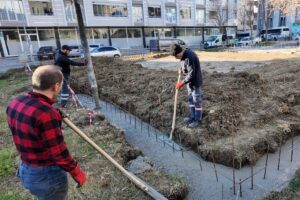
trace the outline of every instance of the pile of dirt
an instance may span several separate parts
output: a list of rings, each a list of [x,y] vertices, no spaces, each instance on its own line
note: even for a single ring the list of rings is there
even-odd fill
[[[204,119],[200,128],[189,129],[181,122],[183,117],[188,115],[186,89],[180,90],[177,113],[177,129],[174,136],[179,141],[198,152],[205,159],[232,166],[232,160],[235,159],[235,168],[251,162],[255,162],[262,154],[266,153],[269,145],[270,153],[278,148],[279,143],[294,135],[299,134],[299,129],[291,129],[291,126],[299,126],[300,106],[300,73],[299,58],[290,60],[276,60],[253,69],[242,72],[218,73],[203,73],[204,79],[204,84],[202,88],[204,103]],[[98,58],[93,61],[101,99],[111,102],[149,122],[153,126],[169,134],[171,127],[175,89],[175,84],[177,80],[177,73],[161,69],[156,70],[143,68],[134,60],[108,59]],[[73,73],[74,80],[72,85],[78,92],[89,93],[86,76],[82,76],[83,71],[79,70]],[[284,133],[285,128],[292,130]]]

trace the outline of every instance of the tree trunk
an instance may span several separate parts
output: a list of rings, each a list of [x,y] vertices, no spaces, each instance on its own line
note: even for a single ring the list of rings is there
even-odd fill
[[[98,91],[97,82],[95,76],[94,70],[89,50],[87,39],[85,34],[85,30],[81,8],[79,1],[80,0],[75,0],[75,9],[77,17],[79,33],[80,34],[81,44],[83,48],[84,52],[84,56],[88,61],[87,67],[86,69],[88,76],[89,83],[91,87],[91,91],[94,99],[95,101],[95,109],[100,109],[100,101]]]

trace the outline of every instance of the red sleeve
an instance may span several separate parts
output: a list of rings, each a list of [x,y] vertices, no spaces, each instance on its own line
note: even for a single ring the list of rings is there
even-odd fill
[[[49,155],[49,158],[55,163],[68,172],[72,171],[77,165],[77,162],[73,159],[68,150],[64,140],[61,129],[61,117],[58,113],[54,111],[50,111],[42,114],[39,121],[39,127],[38,125],[41,135],[43,142],[44,140],[45,148],[46,148]]]

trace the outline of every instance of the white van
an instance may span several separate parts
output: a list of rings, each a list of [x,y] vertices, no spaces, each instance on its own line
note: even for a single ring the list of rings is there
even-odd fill
[[[159,50],[157,49],[158,47],[160,51],[166,51],[164,52],[171,51],[171,47],[173,44],[177,44],[183,47],[187,47],[187,45],[183,40],[175,38],[170,38],[172,39],[164,39],[154,40],[150,40],[150,48],[152,48],[152,50]]]
[[[204,41],[204,48],[208,48],[221,46],[222,44],[222,35],[210,35],[207,40]]]

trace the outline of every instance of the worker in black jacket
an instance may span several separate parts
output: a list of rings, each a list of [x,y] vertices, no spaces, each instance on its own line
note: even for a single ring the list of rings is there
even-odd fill
[[[176,85],[176,89],[180,89],[185,85],[187,85],[188,92],[188,96],[189,108],[190,113],[189,117],[184,118],[184,122],[188,125],[189,128],[195,128],[201,124],[202,116],[202,96],[200,88],[203,82],[201,70],[200,63],[198,56],[190,49],[183,49],[179,44],[174,44],[172,47],[172,53],[175,58],[182,60],[182,65],[180,69],[182,73],[183,73],[185,77],[183,81],[179,81]]]
[[[83,62],[76,62],[68,58],[68,54],[70,53],[71,49],[68,45],[63,45],[61,49],[55,55],[55,65],[60,66],[64,77],[64,79],[63,84],[61,92],[61,107],[65,107],[69,97],[69,90],[68,88],[70,73],[71,72],[70,65],[77,66],[85,66],[87,63],[87,61]]]

